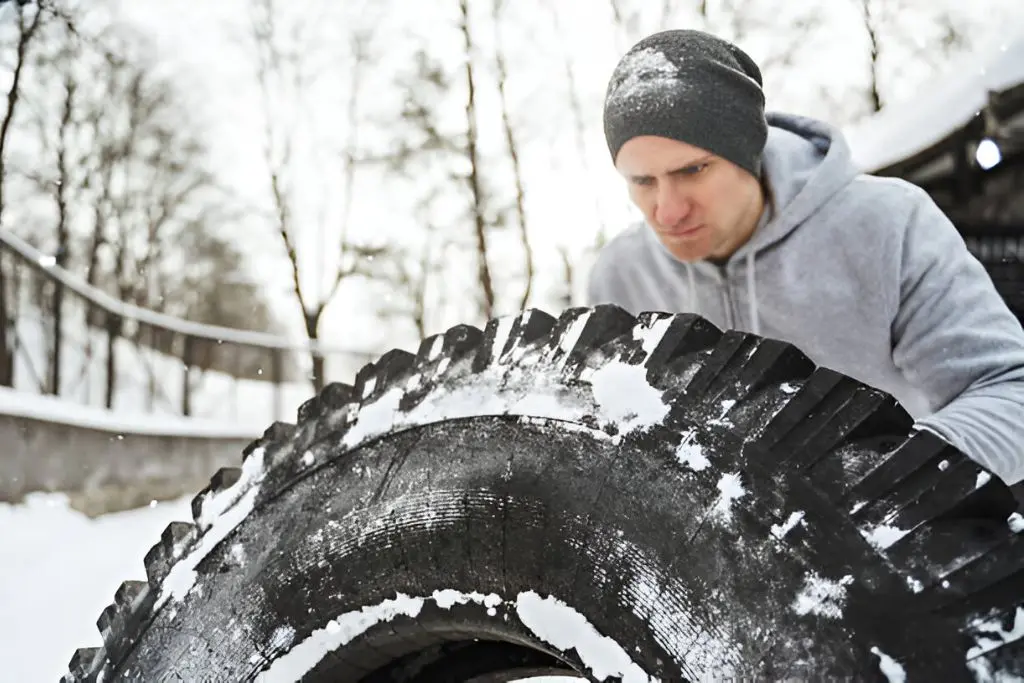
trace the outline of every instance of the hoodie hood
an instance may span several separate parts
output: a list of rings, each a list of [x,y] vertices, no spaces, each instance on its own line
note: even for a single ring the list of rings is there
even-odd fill
[[[756,291],[756,255],[778,243],[803,224],[821,207],[853,180],[859,173],[853,163],[848,145],[837,129],[824,122],[792,114],[769,112],[766,116],[769,127],[768,137],[763,154],[762,167],[768,194],[765,209],[751,238],[730,257],[729,263],[743,260],[753,332],[760,333]],[[661,247],[661,251],[679,267],[685,270],[689,285],[689,310],[700,312],[695,273],[714,278],[721,278],[720,266],[708,261],[689,263],[678,260],[658,240],[653,230],[648,229],[643,232]]]

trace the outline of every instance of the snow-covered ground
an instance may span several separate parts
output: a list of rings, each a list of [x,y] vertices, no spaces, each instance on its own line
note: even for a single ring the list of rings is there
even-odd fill
[[[95,622],[121,582],[128,579],[145,580],[142,559],[168,523],[175,520],[190,520],[189,496],[175,501],[90,519],[68,507],[66,498],[59,494],[35,494],[20,505],[0,505],[0,680],[21,683],[54,683],[59,680],[76,648],[101,645]],[[579,679],[564,677],[530,678],[531,683],[562,683]]]
[[[91,519],[69,508],[62,494],[38,494],[30,496],[23,505],[0,504],[0,666],[3,681],[30,683],[54,683],[59,680],[76,648],[102,645],[95,623],[102,609],[111,602],[118,585],[126,579],[145,580],[143,557],[170,521],[191,519],[189,504],[191,496],[150,507]]]

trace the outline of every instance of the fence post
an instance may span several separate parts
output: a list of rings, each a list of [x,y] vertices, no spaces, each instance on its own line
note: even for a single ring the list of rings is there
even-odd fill
[[[106,316],[107,330],[106,383],[106,390],[105,405],[107,409],[112,409],[116,380],[116,374],[115,343],[121,327],[121,319],[117,314],[108,311]]]
[[[274,421],[282,420],[284,411],[283,400],[283,355],[284,351],[280,348],[275,348],[272,350],[271,365],[271,380],[274,385]]]
[[[53,314],[53,351],[50,384],[50,393],[55,396],[60,396],[62,348],[63,310],[64,286],[60,279],[54,278],[52,282],[54,287],[52,300]]]
[[[8,312],[8,278],[10,274],[5,267],[9,259],[0,251],[0,386],[13,387],[13,350],[8,341],[9,326],[11,322]]]
[[[185,417],[191,416],[191,370],[193,361],[194,341],[191,336],[187,335],[184,338],[182,358],[183,366],[182,413]]]

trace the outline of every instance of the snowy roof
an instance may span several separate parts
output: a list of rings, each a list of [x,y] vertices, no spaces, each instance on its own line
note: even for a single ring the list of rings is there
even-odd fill
[[[896,106],[891,106],[844,129],[844,134],[850,146],[854,163],[864,172],[878,171],[927,149],[968,123],[984,109],[991,93],[1003,92],[1024,83],[1024,33],[981,57],[976,57],[933,80],[936,86]]]

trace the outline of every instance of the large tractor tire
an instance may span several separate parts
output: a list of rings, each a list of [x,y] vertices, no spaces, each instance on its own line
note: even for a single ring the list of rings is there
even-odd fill
[[[635,318],[617,307],[569,309],[557,319],[538,311],[491,321],[484,331],[462,325],[425,341],[416,355],[394,350],[361,371],[352,386],[332,385],[300,409],[296,425],[276,424],[246,450],[240,469],[221,470],[193,501],[193,523],[172,523],[145,558],[147,581],[124,582],[98,621],[104,646],[75,653],[66,681],[321,681],[375,683],[493,683],[558,672],[595,681],[819,680],[894,681],[1008,681],[1024,675],[1024,524],[1009,488],[965,455],[914,425],[890,396],[812,363],[792,345],[749,334],[721,331],[698,316],[649,313]]]

